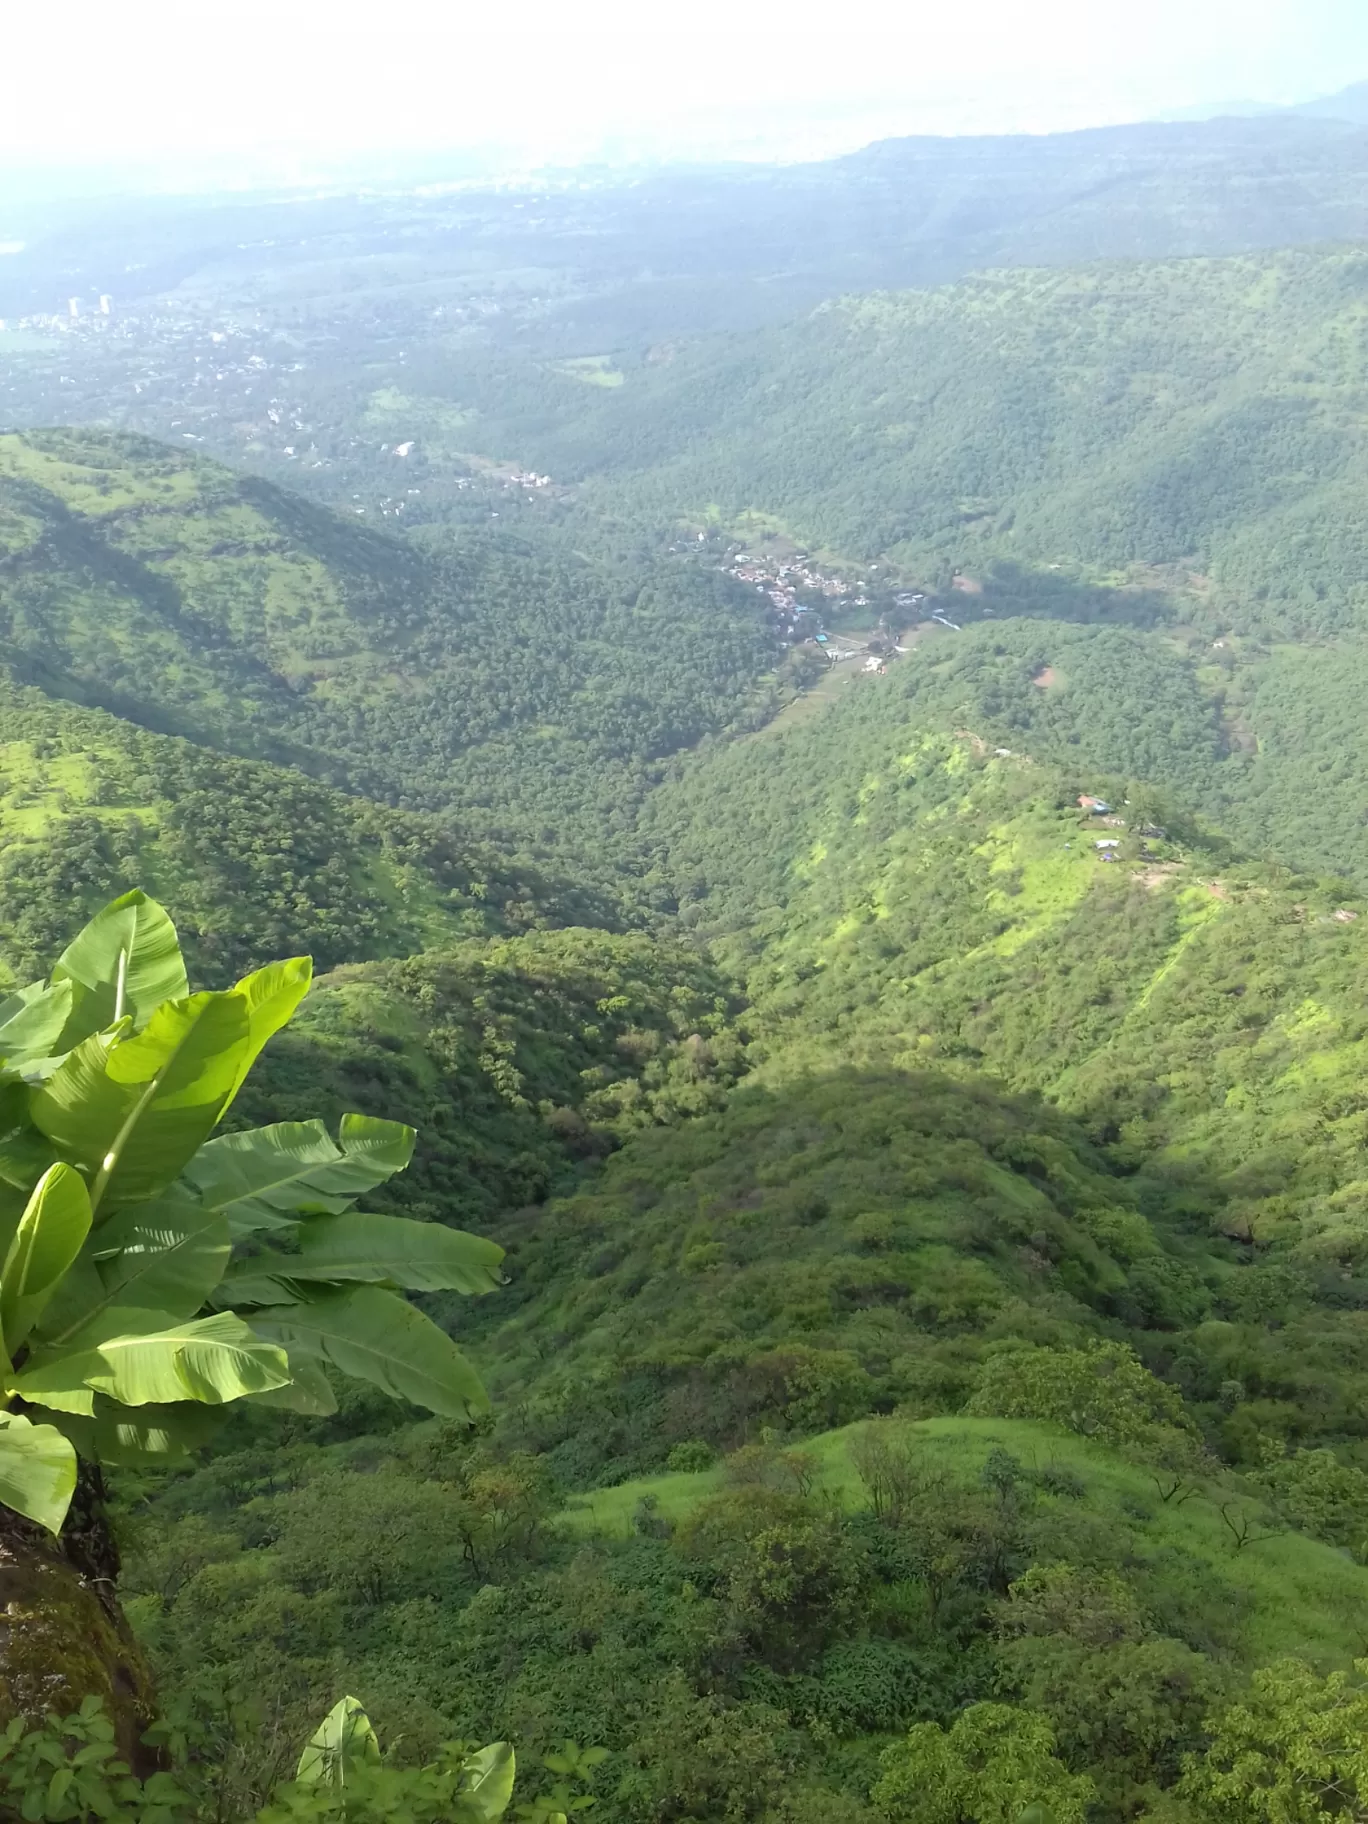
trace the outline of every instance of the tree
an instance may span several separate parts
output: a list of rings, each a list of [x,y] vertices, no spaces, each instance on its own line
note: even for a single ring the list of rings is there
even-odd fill
[[[1272,1464],[1267,1476],[1277,1506],[1298,1529],[1337,1546],[1351,1550],[1361,1561],[1368,1551],[1368,1474],[1351,1466],[1341,1464],[1329,1449],[1300,1449],[1290,1457]]]
[[[1194,1429],[1178,1393],[1151,1374],[1126,1344],[1101,1343],[1085,1349],[1032,1347],[1008,1348],[988,1358],[965,1412],[979,1415],[1049,1421],[1112,1445],[1169,1455]]]
[[[488,1407],[480,1381],[450,1338],[402,1296],[403,1289],[484,1294],[500,1284],[500,1248],[440,1225],[358,1212],[357,1198],[409,1164],[415,1132],[397,1123],[347,1115],[335,1142],[317,1120],[213,1136],[266,1042],[287,1022],[311,984],[306,957],[262,968],[225,992],[191,994],[173,924],[159,905],[134,891],[106,906],[64,952],[49,978],[0,1002],[0,1539],[27,1638],[0,1660],[0,1707],[12,1714],[51,1706],[54,1679],[72,1700],[101,1695],[127,1735],[148,1703],[147,1680],[113,1594],[119,1563],[101,1514],[101,1469],[108,1464],[168,1463],[206,1441],[224,1407],[239,1400],[322,1414],[336,1410],[326,1368],[365,1380],[450,1419],[469,1420]]]
[[[1317,1824],[1333,1816],[1363,1816],[1368,1799],[1368,1688],[1341,1670],[1322,1679],[1300,1661],[1288,1659],[1256,1672],[1245,1697],[1207,1720],[1210,1744],[1204,1754],[1190,1756],[1177,1791],[1204,1817],[1233,1824]],[[1355,1662],[1358,1674],[1368,1674],[1368,1659]]]
[[[933,1723],[914,1725],[904,1741],[886,1750],[881,1758],[882,1775],[870,1793],[874,1803],[890,1824],[1016,1824],[1028,1807],[1043,1806],[1058,1824],[1081,1824],[1095,1788],[1087,1776],[1070,1774],[1055,1753],[1055,1735],[1047,1718],[1033,1711],[1002,1704],[977,1703],[965,1710],[948,1731]]]
[[[1035,1566],[1015,1583],[997,1618],[999,1686],[1051,1720],[1060,1747],[1072,1765],[1087,1765],[1097,1780],[1103,1806],[1129,1815],[1135,1810],[1137,1793],[1153,1783],[1169,1785],[1181,1767],[1183,1751],[1201,1738],[1202,1720],[1219,1692],[1219,1674],[1210,1660],[1181,1641],[1158,1635],[1142,1612],[1133,1591],[1116,1572],[1057,1563]]]

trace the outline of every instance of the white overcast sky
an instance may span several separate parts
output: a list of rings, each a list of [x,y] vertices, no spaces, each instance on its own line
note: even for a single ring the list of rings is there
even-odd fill
[[[820,0],[380,0],[0,0],[0,180],[24,167],[144,161],[174,173],[210,163],[248,177],[274,163],[303,170],[358,154],[499,147],[525,162],[568,163],[605,154],[819,156],[890,133],[1035,132],[1146,118],[1163,111],[1234,99],[1297,101],[1368,77],[1368,0]]]

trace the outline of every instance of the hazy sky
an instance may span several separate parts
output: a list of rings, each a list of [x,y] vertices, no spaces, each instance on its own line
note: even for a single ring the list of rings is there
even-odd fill
[[[499,146],[523,162],[567,162],[609,154],[818,156],[892,132],[1042,131],[1121,121],[1225,99],[1300,100],[1368,76],[1368,0],[821,0],[410,0],[386,6],[379,0],[54,0],[0,0],[0,190],[6,167],[144,161],[187,172],[209,160],[246,178],[272,165],[303,172],[358,153]]]

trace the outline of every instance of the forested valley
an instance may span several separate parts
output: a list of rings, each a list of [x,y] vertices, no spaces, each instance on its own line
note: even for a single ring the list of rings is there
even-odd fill
[[[980,148],[958,236],[916,225],[952,154],[901,141],[829,167],[561,197],[516,224],[506,202],[322,204],[290,254],[176,255],[173,217],[146,223],[162,314],[55,352],[22,330],[0,415],[0,1819],[37,1824],[495,1824],[1268,1824],[1314,1824],[1368,1812],[1368,752],[1363,437],[1368,284],[1349,127],[1280,121]],[[670,275],[641,278],[665,192],[698,234]],[[204,377],[131,378],[183,335],[215,335]],[[1324,246],[1289,228],[1267,162],[1302,185]],[[399,282],[389,231],[434,236],[412,296]],[[6,276],[21,289],[74,257],[74,229]],[[270,407],[205,404],[236,362]],[[810,214],[814,227],[786,310],[768,301]],[[1097,248],[1100,169],[1127,199]],[[499,311],[471,301],[502,258]]]

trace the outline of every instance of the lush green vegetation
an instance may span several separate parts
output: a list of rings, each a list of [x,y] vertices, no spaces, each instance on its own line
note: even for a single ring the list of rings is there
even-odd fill
[[[52,431],[0,437],[0,653],[22,679],[77,702],[96,704],[142,726],[241,755],[285,763],[406,809],[459,810],[464,825],[562,847],[572,830],[580,853],[592,855],[597,830],[623,827],[655,761],[683,746],[760,714],[774,697],[763,680],[780,655],[750,594],[713,573],[675,561],[633,577],[577,559],[540,556],[532,547],[473,541],[435,555],[195,457],[138,438]]]
[[[1315,645],[1272,644],[1180,626],[1160,628],[1062,623],[1016,597],[1006,601],[991,585],[984,596],[1014,616],[924,640],[886,681],[864,681],[820,744],[809,744],[800,765],[817,764],[828,778],[844,753],[875,742],[898,725],[973,732],[990,747],[1005,746],[1036,759],[1167,789],[1168,800],[1232,835],[1251,853],[1273,856],[1293,867],[1367,881],[1360,831],[1368,802],[1368,770],[1356,726],[1368,648],[1356,637]],[[1118,590],[1109,599],[1119,613],[1138,598]],[[789,770],[788,753],[770,756],[770,765]]]
[[[522,1815],[548,1821],[591,1795],[605,1824],[1008,1824],[1045,1805],[1059,1824],[1310,1824],[1361,1808],[1362,1661],[1368,1637],[1368,1247],[1362,689],[1366,641],[1357,513],[1363,259],[1333,252],[980,278],[949,292],[863,298],[746,340],[597,354],[569,345],[494,398],[507,349],[456,399],[433,349],[366,395],[378,435],[421,421],[423,482],[495,429],[559,477],[531,531],[497,535],[451,494],[407,540],[166,448],[101,432],[0,437],[0,1210],[13,1218],[0,1283],[6,1397],[0,1501],[50,1523],[76,1487],[69,1551],[100,1537],[102,1461],[130,1615],[161,1684],[180,1795],[113,1773],[104,1812],[154,1823],[453,1815],[473,1742],[505,1738],[561,1783]],[[664,550],[678,523],[775,527],[933,590],[959,621],[806,715],[760,727],[786,693],[754,592]],[[112,1749],[90,1715],[0,1739],[0,1811],[61,1824],[101,1812],[95,1772],[40,1789],[36,1768],[105,1767]],[[344,1801],[283,1785],[310,1730],[343,1690],[358,1693],[395,1749]],[[212,1164],[286,1152],[306,1122],[325,1182],[282,1192],[249,1235]],[[140,898],[81,937],[35,990],[84,914],[139,883],[166,900],[212,993],[193,997]],[[92,1641],[137,1656],[109,1599],[118,1558],[107,1532],[88,1597]],[[306,980],[262,965],[307,950],[319,983],[244,1083],[243,1069]],[[356,1306],[380,1301],[386,1367],[354,1386]],[[169,1470],[193,1403],[225,1407],[212,1451]],[[57,1316],[129,1283],[116,1328],[85,1336]]]
[[[599,477],[605,503],[631,500],[660,514],[767,514],[808,544],[947,582],[954,567],[975,574],[991,560],[1076,567],[1093,584],[1173,565],[1210,579],[1204,620],[1272,635],[1333,633],[1364,626],[1362,516],[1354,489],[1363,449],[1355,410],[1365,379],[1360,314],[1364,256],[1353,251],[988,274],[942,290],[856,297],[823,306],[805,320],[737,340],[699,343],[646,366],[614,391],[580,389],[562,423],[522,443],[529,457],[565,477]]]
[[[129,1572],[138,1622],[175,1678],[185,1714],[215,1714],[224,1687],[243,1695],[219,1742],[243,1803],[270,1777],[277,1720],[308,1716],[308,1694],[347,1679],[364,1686],[381,1727],[404,1729],[414,1756],[429,1754],[444,1732],[495,1723],[528,1754],[557,1743],[562,1718],[611,1752],[594,1779],[598,1814],[614,1821],[680,1816],[859,1821],[913,1815],[880,1803],[877,1783],[908,1731],[950,1726],[966,1705],[1004,1703],[1018,1720],[1047,1719],[1066,1773],[1097,1788],[1096,1817],[1125,1817],[1163,1803],[1211,1716],[1244,1689],[1252,1667],[1291,1654],[1310,1668],[1342,1664],[1360,1649],[1365,1571],[1329,1547],[1284,1531],[1259,1481],[1219,1472],[1166,1502],[1167,1480],[1097,1444],[1030,1420],[944,1419],[848,1428],[791,1450],[754,1444],[707,1473],[678,1472],[563,1511],[535,1461],[421,1429],[269,1453],[249,1448],[176,1488],[174,1530],[162,1518]],[[1251,1542],[1237,1549],[1230,1528],[1249,1524]]]
[[[1080,766],[1067,773],[988,750],[972,732],[935,736],[901,720],[898,700],[882,687],[854,696],[816,721],[718,753],[659,799],[687,920],[712,933],[748,986],[750,1057],[774,1081],[842,1059],[992,1071],[1017,1086],[1048,1093],[1135,1168],[1180,1171],[1194,1210],[1265,1239],[1295,1231],[1313,1255],[1353,1254],[1362,1102],[1362,901],[1345,885],[1246,861],[1140,784]],[[1110,822],[1076,806],[1081,793],[1104,794],[1122,815]],[[803,783],[776,793],[775,776]]]
[[[494,1393],[494,1423],[476,1438],[346,1399],[332,1421],[299,1421],[287,1448],[252,1427],[192,1478],[125,1491],[133,1613],[160,1666],[246,1807],[279,1775],[279,1744],[337,1687],[356,1688],[420,1758],[451,1733],[505,1733],[529,1754],[554,1746],[565,1728],[610,1750],[593,1783],[604,1818],[902,1819],[888,1781],[904,1749],[996,1703],[1012,1728],[1049,1728],[1051,1762],[1030,1777],[1091,1782],[1091,1817],[1118,1819],[1185,1802],[1178,1785],[1222,1772],[1222,1718],[1257,1668],[1293,1656],[1303,1692],[1362,1651],[1368,1500],[1357,1306],[1326,1304],[1342,1284],[1209,1232],[1180,1178],[1141,1187],[1049,1105],[936,1075],[844,1073],[734,1091],[718,1112],[636,1135],[577,1195],[492,1225],[508,1248],[509,1286],[461,1328]],[[1275,1772],[1290,1754],[1285,1706],[1267,1716]],[[971,1786],[965,1815],[985,1817],[983,1789]]]
[[[283,950],[309,951],[321,967],[385,955],[400,956],[472,934],[512,932],[550,923],[613,922],[614,911],[601,894],[549,879],[534,866],[479,846],[432,817],[379,808],[291,770],[213,752],[186,740],[153,734],[101,711],[81,709],[13,682],[0,671],[0,967],[11,980],[28,978],[66,940],[74,915],[93,912],[112,894],[143,881],[172,906],[193,962],[218,983]]]
[[[253,1074],[234,1112],[243,1123],[375,1116],[423,1130],[411,1171],[372,1193],[385,1220],[476,1224],[505,1246],[509,1283],[458,1325],[496,1404],[481,1428],[415,1423],[389,1390],[318,1386],[330,1414],[241,1415],[194,1473],[117,1472],[131,1611],[173,1705],[189,1806],[240,1817],[269,1804],[312,1717],[342,1689],[361,1690],[424,1792],[448,1740],[504,1735],[536,1759],[570,1735],[609,1751],[587,1774],[604,1819],[921,1820],[930,1790],[979,1820],[1043,1794],[1061,1815],[1203,1817],[1210,1797],[1252,1821],[1235,1744],[1257,1738],[1268,1780],[1286,1777],[1297,1715],[1323,1716],[1324,1789],[1338,1780],[1339,1674],[1361,1649],[1368,1508],[1358,906],[1343,888],[1247,861],[1142,781],[1168,752],[1226,765],[1221,728],[1179,653],[1129,629],[1075,629],[1042,656],[1038,624],[926,650],[818,717],[702,754],[656,795],[640,839],[657,860],[644,889],[719,959],[664,936],[557,926],[554,890],[480,865],[420,816],[385,814],[282,769],[230,758],[11,686],[10,814],[30,858],[79,813],[140,861],[246,934],[253,894],[280,868],[248,835],[319,821],[339,895],[390,880],[377,949],[418,931],[422,954],[336,966]],[[257,867],[209,890],[183,835],[223,808]],[[1040,755],[1109,751],[1134,773],[1030,759],[958,722],[967,701]],[[1105,679],[1144,681],[1147,713],[1113,717]],[[249,1259],[237,1267],[247,1324],[262,1322]],[[295,919],[326,901],[302,867]],[[1108,796],[1119,816],[1079,809],[1079,792]]]
[[[333,1119],[346,1107],[406,1120],[420,1131],[413,1169],[392,1187],[396,1206],[441,1219],[484,1222],[494,1210],[539,1202],[642,1125],[676,1120],[717,1106],[743,1066],[729,1018],[737,1003],[724,977],[689,950],[647,938],[574,928],[449,946],[402,962],[343,968],[325,977],[243,1094],[255,1117],[293,1118],[307,1108]]]

